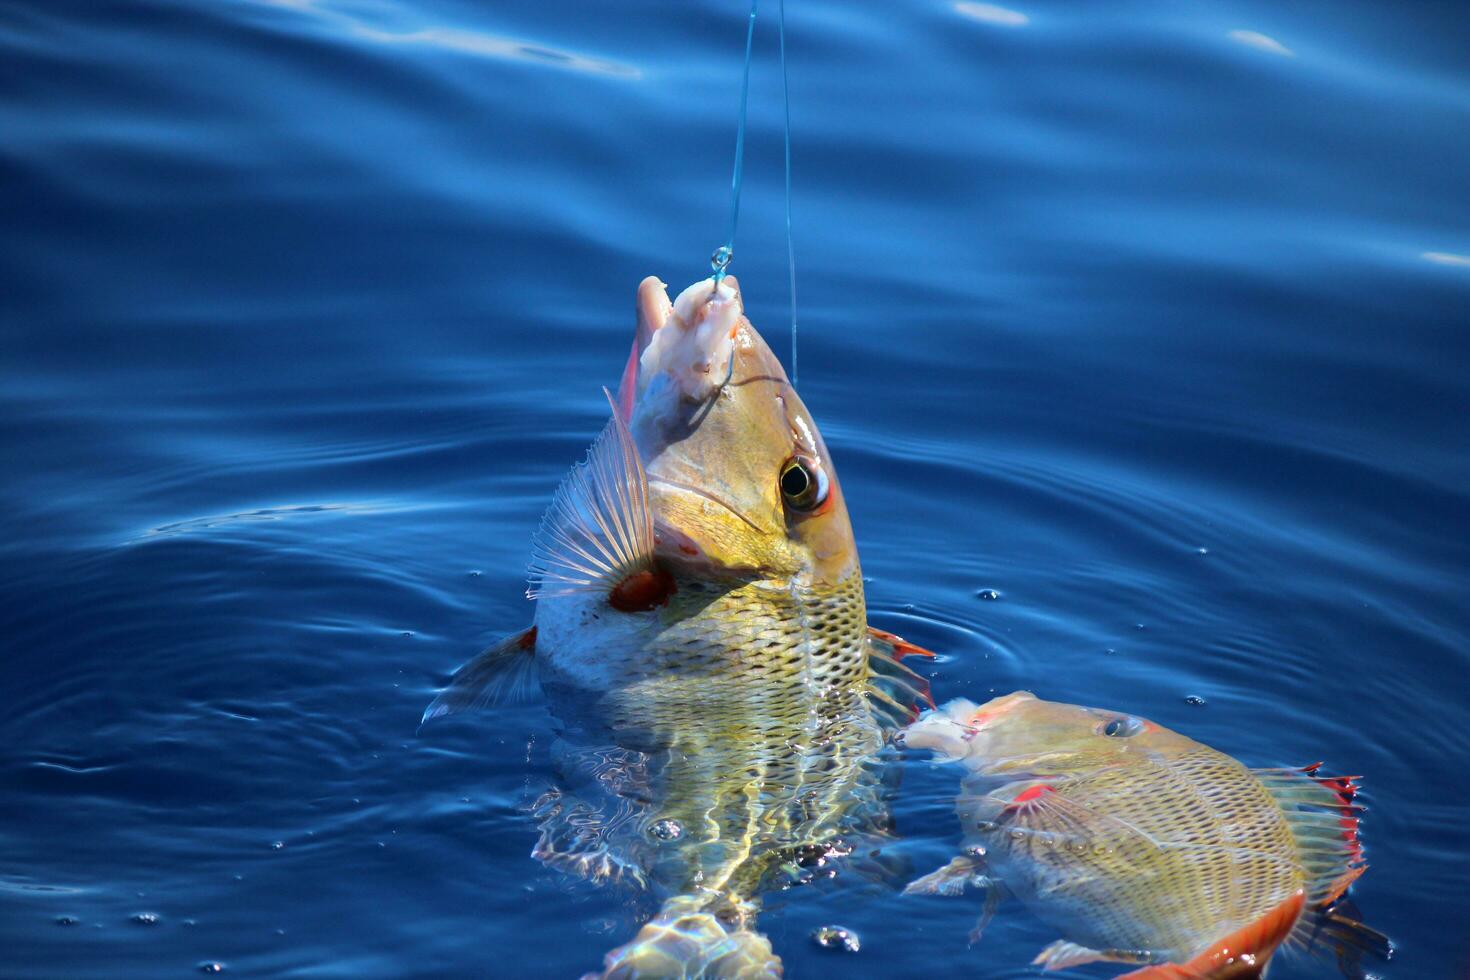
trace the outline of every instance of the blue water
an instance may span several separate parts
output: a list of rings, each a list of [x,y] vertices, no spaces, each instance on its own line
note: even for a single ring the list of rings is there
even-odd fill
[[[161,979],[219,962],[229,975],[272,977],[578,976],[637,927],[627,896],[570,883],[528,858],[536,831],[522,809],[545,782],[546,714],[533,703],[415,731],[420,711],[459,662],[531,618],[522,577],[532,531],[559,478],[600,428],[631,337],[633,288],[648,273],[679,287],[703,275],[725,229],[745,13],[743,0],[470,3],[465,0],[2,0],[0,21],[0,977]],[[929,0],[788,3],[803,394],[831,446],[856,525],[874,622],[943,652],[931,673],[941,698],[1017,689],[1148,716],[1257,765],[1315,762],[1365,777],[1369,871],[1354,894],[1363,915],[1399,945],[1386,977],[1461,977],[1470,966],[1469,792],[1470,380],[1470,31],[1459,3],[1025,2],[1004,10]],[[913,899],[839,879],[775,896],[761,920],[791,976],[1016,977],[1054,933],[1013,905],[973,950],[964,940],[980,900]],[[784,357],[788,325],[775,21],[758,29],[737,271],[754,321]],[[953,771],[905,762],[893,856],[925,871],[954,847]],[[835,922],[862,936],[856,955],[818,949],[809,932]],[[1272,977],[1330,977],[1332,966],[1295,960]]]

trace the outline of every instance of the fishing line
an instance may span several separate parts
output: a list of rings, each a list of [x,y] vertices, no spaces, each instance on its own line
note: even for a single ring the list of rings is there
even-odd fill
[[[729,229],[725,244],[716,249],[710,260],[716,289],[727,274],[733,255],[738,222],[740,197],[743,181],[743,158],[748,109],[748,92],[758,0],[752,0],[748,21],[732,179]],[[778,0],[778,30],[784,121],[784,214],[788,260],[788,272],[791,321],[791,381],[794,386],[797,380],[797,342],[796,281],[791,209],[792,183],[790,102],[786,47],[784,0]]]
[[[748,99],[748,93],[754,31],[758,0],[752,0],[748,21],[742,84],[731,188],[731,210],[728,235],[725,244],[716,249],[711,258],[711,265],[714,272],[714,282],[717,289],[723,280],[732,259],[739,214],[739,204],[743,174],[743,161]]]
[[[778,0],[778,29],[784,115],[784,192],[785,220],[789,273],[789,291],[791,322],[791,383],[794,387],[797,382],[797,325],[796,302],[796,276],[791,212],[792,184],[790,100],[787,67],[784,7],[784,0]]]

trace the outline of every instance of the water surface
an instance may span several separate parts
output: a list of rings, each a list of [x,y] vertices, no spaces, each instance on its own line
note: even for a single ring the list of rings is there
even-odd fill
[[[546,719],[533,703],[414,734],[419,713],[458,662],[531,618],[521,594],[530,535],[559,478],[599,429],[631,335],[633,288],[646,273],[683,287],[723,236],[745,9],[740,3],[173,0],[0,2],[0,568],[0,976],[158,979],[219,962],[232,975],[278,977],[578,976],[635,929],[629,903],[537,867],[525,807],[545,783]],[[1469,967],[1468,655],[1470,312],[1470,33],[1458,5],[1346,2],[876,3],[794,0],[789,5],[803,392],[837,460],[858,534],[874,623],[944,652],[931,674],[942,697],[1017,689],[1147,715],[1257,765],[1313,763],[1365,776],[1369,872],[1354,893],[1365,917],[1399,943],[1388,977],[1458,977]],[[968,950],[977,901],[902,900],[880,885],[837,879],[775,895],[762,921],[791,975],[1015,977],[1054,934],[1013,906]],[[783,353],[787,324],[775,36],[762,21],[752,86],[747,189],[735,264],[754,320]],[[953,771],[907,763],[891,857],[925,871],[954,846]],[[835,922],[862,935],[857,955],[819,950],[808,933]],[[1294,961],[1279,977],[1329,977],[1332,967]]]

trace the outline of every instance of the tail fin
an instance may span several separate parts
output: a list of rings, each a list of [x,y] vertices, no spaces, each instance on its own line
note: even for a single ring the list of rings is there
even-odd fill
[[[778,980],[782,975],[782,966],[765,936],[744,927],[728,928],[694,896],[675,896],[666,902],[659,914],[647,923],[631,941],[605,955],[603,972],[586,975],[582,980],[652,980],[656,978],[700,977],[710,980]]]
[[[1343,976],[1352,980],[1364,980],[1372,974],[1364,966],[1364,960],[1387,961],[1393,957],[1394,947],[1388,937],[1363,923],[1356,907],[1350,900],[1343,899],[1328,907],[1308,910],[1291,939],[1292,946],[1300,945],[1309,953],[1334,956]]]

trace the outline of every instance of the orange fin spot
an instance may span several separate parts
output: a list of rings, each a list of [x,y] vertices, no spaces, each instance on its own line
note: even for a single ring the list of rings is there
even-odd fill
[[[1017,810],[1049,793],[1056,792],[1051,787],[1043,784],[1038,784],[1029,787],[1017,794],[1005,808],[1008,812]]]
[[[901,661],[905,656],[914,655],[932,658],[936,656],[933,652],[910,642],[895,634],[869,626],[868,631],[870,635],[876,639],[886,642],[894,648],[894,659]]]
[[[1124,975],[1133,980],[1252,980],[1260,978],[1271,956],[1293,929],[1301,914],[1305,900],[1303,892],[1298,891],[1259,919],[1216,942],[1205,951],[1184,964],[1170,963],[1152,966]]]

